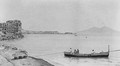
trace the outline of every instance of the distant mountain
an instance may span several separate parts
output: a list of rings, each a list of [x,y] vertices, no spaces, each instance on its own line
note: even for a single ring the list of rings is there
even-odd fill
[[[92,27],[92,28],[85,30],[77,32],[77,35],[82,35],[95,36],[109,36],[116,35],[120,35],[120,32],[112,29],[108,27],[102,27],[100,28],[96,27]]]

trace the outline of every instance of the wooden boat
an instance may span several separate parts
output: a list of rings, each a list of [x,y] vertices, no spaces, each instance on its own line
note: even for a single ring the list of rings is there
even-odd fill
[[[78,53],[70,52],[66,52],[65,50],[64,55],[64,56],[69,57],[109,57],[109,45],[108,47],[108,51],[106,52],[101,52],[97,53],[93,52],[95,53],[86,54]]]

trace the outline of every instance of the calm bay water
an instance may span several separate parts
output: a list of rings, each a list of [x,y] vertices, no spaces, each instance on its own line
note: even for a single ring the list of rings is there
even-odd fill
[[[31,34],[29,35],[25,35],[25,38],[21,39],[22,40],[8,41],[1,41],[1,43],[12,44],[16,45],[18,47],[26,50],[27,52],[28,50],[29,55],[34,56],[40,58],[42,58],[50,62],[55,64],[57,66],[120,66],[120,52],[111,52],[109,58],[70,58],[64,57],[63,52],[63,51],[67,51],[69,48],[78,49],[79,49],[81,53],[89,53],[93,52],[90,50],[94,49],[96,51],[94,52],[107,51],[108,49],[108,45],[110,45],[110,50],[113,51],[111,50],[116,50],[120,49],[120,35],[119,37],[117,36],[86,36],[88,37],[84,36],[80,36],[68,35],[49,35],[45,34],[47,35],[39,34]]]

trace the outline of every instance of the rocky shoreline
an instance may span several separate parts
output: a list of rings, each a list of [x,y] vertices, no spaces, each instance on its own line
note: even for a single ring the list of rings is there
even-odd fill
[[[9,66],[55,66],[46,61],[40,58],[37,58],[29,56],[25,50],[18,49],[18,48],[6,45],[2,44],[4,45],[0,45],[0,56],[2,56],[5,61],[6,59],[6,62],[0,64],[0,66],[8,66],[9,63]],[[0,60],[2,60],[1,58]]]
[[[19,35],[7,36],[2,36],[0,37],[0,41],[9,40],[21,39],[24,38],[24,35],[20,34]]]

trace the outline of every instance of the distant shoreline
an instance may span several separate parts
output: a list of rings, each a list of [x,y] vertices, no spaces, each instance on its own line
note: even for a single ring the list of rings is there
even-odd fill
[[[57,31],[30,31],[24,30],[23,32],[22,30],[22,34],[51,34],[64,35],[74,35],[76,33],[69,32],[61,33]]]

